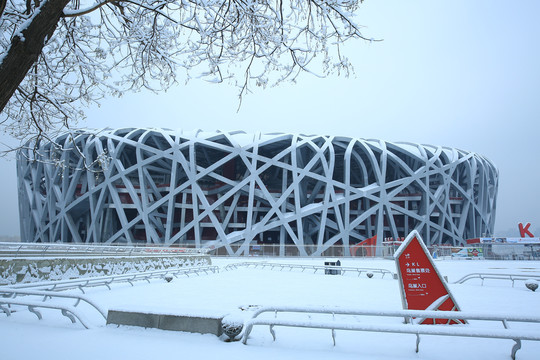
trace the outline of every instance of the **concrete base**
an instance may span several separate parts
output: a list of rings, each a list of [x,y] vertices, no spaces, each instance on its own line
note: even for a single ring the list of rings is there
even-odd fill
[[[109,310],[107,318],[107,324],[125,325],[138,326],[148,328],[155,328],[165,330],[181,331],[205,334],[212,334],[217,336],[221,336],[223,332],[222,327],[222,322],[223,316],[209,316],[179,315],[152,313],[146,313],[133,311],[113,310]]]

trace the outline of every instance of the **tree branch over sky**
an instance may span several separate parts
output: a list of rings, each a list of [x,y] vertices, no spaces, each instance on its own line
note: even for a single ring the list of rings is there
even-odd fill
[[[238,86],[240,96],[245,95],[253,85],[265,87],[296,79],[301,72],[309,72],[321,77],[335,72],[347,75],[353,68],[340,51],[341,44],[350,39],[373,40],[365,38],[354,21],[353,15],[362,0],[99,0],[83,4],[84,0],[0,0],[0,123],[4,131],[22,140],[43,136],[53,130],[68,127],[83,117],[82,106],[99,103],[100,99],[142,89],[157,91],[167,89],[181,79],[201,78],[211,82],[229,82]]]

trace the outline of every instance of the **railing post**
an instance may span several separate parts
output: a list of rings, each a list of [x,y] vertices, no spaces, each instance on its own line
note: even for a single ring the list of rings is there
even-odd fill
[[[515,360],[517,351],[521,348],[521,340],[519,339],[514,339],[515,343],[512,348],[511,355],[512,359]]]

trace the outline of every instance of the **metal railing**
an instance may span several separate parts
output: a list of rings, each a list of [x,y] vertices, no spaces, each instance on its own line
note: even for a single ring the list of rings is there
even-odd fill
[[[34,313],[41,321],[42,315],[37,308],[44,308],[60,310],[62,314],[70,319],[74,324],[76,318],[87,329],[91,327],[90,323],[86,319],[76,308],[82,302],[87,304],[98,312],[105,321],[108,314],[101,307],[88,298],[83,295],[75,294],[59,293],[51,291],[25,290],[23,289],[0,288],[0,308],[7,316],[11,316],[12,310],[12,306],[26,306],[30,312]],[[72,306],[55,302],[45,302],[49,299],[72,299],[77,300]],[[41,301],[29,301],[27,297],[41,297]]]
[[[471,273],[454,282],[454,284],[461,284],[469,280],[478,278],[482,280],[481,285],[483,286],[485,279],[498,280],[512,280],[512,287],[514,287],[515,280],[526,281],[530,279],[540,281],[540,276],[536,275],[507,274],[485,273]]]
[[[317,245],[304,245],[305,255],[302,254],[296,245],[265,244],[257,245],[250,245],[249,248],[245,248],[241,242],[229,244],[229,246],[236,255],[234,256],[275,257],[312,257],[317,251]],[[321,253],[315,256],[320,257],[347,257],[351,255],[351,249],[342,245],[333,245]],[[375,247],[363,246],[355,252],[356,257],[375,257]],[[219,247],[210,251],[209,254],[213,256],[219,256],[228,257],[230,255],[225,247]]]
[[[345,330],[412,334],[416,334],[416,352],[419,352],[420,335],[430,335],[510,339],[516,341],[511,352],[512,359],[515,359],[516,352],[521,348],[521,340],[527,340],[540,341],[540,335],[537,331],[513,329],[509,329],[509,322],[518,322],[540,324],[540,317],[534,316],[505,315],[493,314],[481,314],[468,312],[444,311],[398,310],[389,311],[385,310],[367,310],[321,307],[277,307],[270,306],[257,309],[245,323],[242,338],[243,343],[246,344],[254,325],[268,325],[274,341],[276,340],[274,326],[328,329],[332,331],[332,338],[335,346],[335,330]],[[502,327],[497,329],[468,325],[437,326],[419,325],[417,319],[443,319],[450,320],[454,319],[492,321],[501,323]],[[389,317],[400,318],[399,322],[386,324],[378,322],[371,324],[365,321],[360,322],[356,319],[336,320],[334,315],[347,315],[373,317]],[[310,314],[309,319],[300,321],[296,319],[277,319],[277,313],[305,313]],[[332,316],[332,320],[322,321],[313,320],[312,314],[326,314]],[[264,313],[274,313],[274,318],[257,318]],[[402,318],[408,319],[408,323],[403,323]]]
[[[84,294],[84,287],[105,286],[111,291],[110,284],[118,282],[127,282],[134,286],[133,282],[138,281],[146,281],[150,283],[150,279],[157,278],[165,278],[169,276],[177,277],[181,275],[185,276],[207,274],[219,272],[219,267],[215,266],[207,266],[205,267],[179,268],[146,272],[80,279],[53,281],[37,283],[31,283],[0,287],[0,309],[9,317],[12,312],[11,307],[15,305],[20,306],[25,306],[41,320],[42,316],[37,308],[43,308],[60,310],[62,314],[70,319],[74,323],[78,320],[87,329],[91,327],[90,323],[85,318],[76,308],[81,302],[86,303],[99,312],[99,313],[106,321],[107,316],[106,312],[85,295],[64,293],[57,291],[78,288]],[[76,299],[74,306],[52,302],[45,301],[52,298],[59,299]],[[38,296],[43,299],[40,301],[30,301],[19,296]]]
[[[8,315],[6,316],[10,316],[11,314],[10,306],[15,305],[26,306],[30,312],[34,313],[40,321],[42,318],[42,314],[35,308],[44,308],[60,310],[63,316],[68,317],[73,323],[77,322],[75,320],[76,317],[82,325],[88,329],[92,327],[86,318],[81,314],[78,311],[75,307],[63,304],[55,304],[43,302],[31,301],[27,301],[19,299],[0,299],[0,309]]]
[[[40,321],[43,315],[35,308],[46,308],[60,310],[62,314],[70,319],[72,323],[76,323],[75,318],[87,329],[91,327],[90,323],[86,319],[76,308],[82,302],[87,304],[98,312],[105,321],[107,317],[105,310],[88,298],[83,295],[75,294],[59,293],[51,291],[27,290],[22,289],[0,288],[0,309],[10,317],[12,310],[12,306],[26,306],[30,312],[34,313]],[[71,306],[54,302],[45,302],[49,299],[73,299],[77,301]],[[26,299],[28,297],[41,297],[42,301],[30,301]],[[23,296],[26,298],[19,298]]]
[[[155,244],[151,247],[141,244],[141,246],[88,244],[58,243],[36,243],[0,242],[0,257],[65,256],[135,256],[164,255],[197,254],[208,254],[214,256],[230,256],[225,247],[213,248],[194,248],[189,246],[175,247],[162,246]],[[491,260],[540,260],[540,244],[475,244],[467,247],[434,246],[428,246],[429,252],[440,258],[451,259],[461,259],[470,257],[457,256],[458,251],[464,249],[478,249],[481,256],[476,258]],[[317,256],[325,257],[374,258],[378,252],[380,257],[391,258],[400,245],[396,244],[379,247],[364,245],[357,248],[341,245],[333,245]],[[242,244],[229,244],[234,252],[242,251],[240,256],[297,257],[303,257],[296,245],[265,244],[257,245],[252,245],[244,250]],[[317,245],[304,245],[307,256],[313,256],[317,250]]]
[[[78,256],[128,256],[181,255],[192,255],[197,254],[202,255],[207,254],[208,249],[181,247],[157,247],[135,246],[112,246],[88,244],[47,243],[20,243],[0,242],[0,257],[38,257],[67,256],[71,257]]]
[[[13,285],[6,289],[38,289],[52,291],[56,291],[77,288],[81,290],[81,292],[85,293],[83,288],[88,287],[101,286],[105,286],[110,290],[110,284],[120,282],[129,282],[133,287],[133,282],[138,281],[145,281],[149,282],[153,278],[165,278],[166,275],[177,277],[181,275],[185,276],[206,274],[219,272],[219,267],[215,266],[206,266],[202,267],[172,268],[165,270],[160,270],[107,276],[99,277],[94,277],[66,280],[29,283]]]
[[[305,255],[301,254],[296,245],[265,244],[251,245],[247,247],[240,243],[234,243],[229,245],[232,250],[237,256],[272,257],[336,257],[359,258],[373,258],[377,257],[392,258],[400,245],[399,243],[376,246],[364,245],[357,247],[353,245],[333,245],[329,247],[321,253],[318,253],[317,245],[304,245]],[[509,260],[540,260],[540,244],[472,244],[465,247],[461,246],[431,245],[427,247],[429,252],[439,258],[459,260],[464,259]],[[463,249],[475,249],[479,250],[479,256],[475,257],[460,256],[458,252]],[[224,247],[213,249],[208,253],[214,256],[230,256],[228,252]]]
[[[84,295],[78,294],[61,293],[52,291],[29,290],[23,289],[4,288],[0,288],[0,303],[7,298],[14,299],[21,296],[34,296],[41,297],[43,302],[53,298],[58,299],[75,299],[76,301],[73,306],[76,307],[82,302],[83,302],[89,305],[99,312],[105,321],[107,316],[107,315],[105,310],[95,303],[90,299]]]
[[[289,271],[296,269],[301,269],[303,273],[306,270],[312,270],[314,274],[320,271],[327,273],[344,275],[347,272],[357,273],[359,277],[363,273],[377,273],[382,275],[382,279],[387,273],[391,278],[395,278],[395,273],[385,269],[379,268],[364,268],[352,267],[330,266],[307,265],[297,264],[269,263],[263,262],[243,262],[239,263],[228,264],[224,269],[226,271],[240,267],[269,268],[272,270],[276,269],[281,271],[284,269],[289,269]]]

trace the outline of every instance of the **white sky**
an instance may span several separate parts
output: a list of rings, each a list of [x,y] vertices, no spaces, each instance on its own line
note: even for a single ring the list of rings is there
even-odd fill
[[[232,86],[212,84],[196,80],[158,95],[143,92],[105,101],[101,107],[89,109],[87,121],[78,125],[82,127],[158,127],[213,130],[235,130],[338,135],[449,146],[480,153],[495,163],[501,171],[495,232],[501,234],[509,229],[518,237],[517,222],[532,222],[531,230],[540,229],[539,187],[540,173],[539,149],[540,91],[540,2],[534,0],[509,3],[501,1],[386,1],[366,0],[359,8],[357,22],[365,26],[364,36],[384,39],[383,42],[368,44],[360,42],[351,43],[344,51],[356,68],[356,77],[347,79],[335,77],[323,79],[303,76],[297,84],[286,84],[266,90],[258,89],[245,98],[238,113],[238,90]],[[13,235],[19,232],[18,222],[15,162],[2,159],[0,165],[4,180],[0,195],[4,202],[0,225],[0,234]]]

